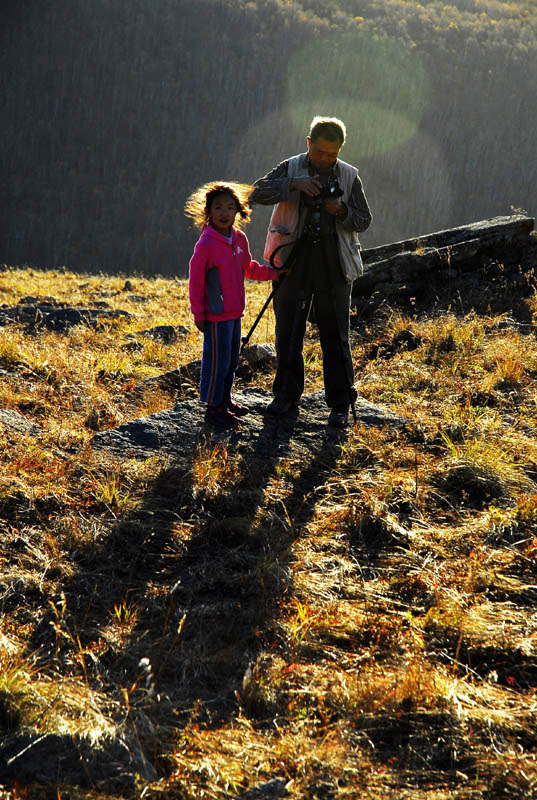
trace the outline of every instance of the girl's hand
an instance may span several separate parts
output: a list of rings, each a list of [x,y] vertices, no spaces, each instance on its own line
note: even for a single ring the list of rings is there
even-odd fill
[[[205,325],[205,321],[203,320],[199,321],[195,321],[195,325],[198,330],[203,333],[204,331]]]

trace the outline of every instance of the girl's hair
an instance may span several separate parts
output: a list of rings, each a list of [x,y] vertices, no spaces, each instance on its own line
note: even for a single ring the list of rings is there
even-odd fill
[[[232,182],[220,182],[214,181],[202,185],[189,196],[185,204],[184,211],[186,215],[192,218],[196,227],[201,230],[210,223],[210,209],[212,202],[217,195],[224,194],[230,195],[236,202],[239,219],[235,221],[235,226],[240,228],[241,224],[249,222],[251,211],[249,204],[249,197],[253,190],[251,185]]]

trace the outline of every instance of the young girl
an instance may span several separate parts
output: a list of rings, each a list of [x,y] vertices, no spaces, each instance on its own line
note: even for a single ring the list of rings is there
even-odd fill
[[[238,420],[249,410],[231,401],[231,390],[239,358],[241,338],[241,320],[245,306],[244,277],[254,280],[269,280],[278,278],[278,271],[252,260],[247,237],[239,229],[241,223],[246,223],[250,217],[248,198],[252,188],[243,184],[211,182],[202,186],[189,197],[185,206],[185,215],[192,217],[202,234],[196,245],[189,266],[189,292],[191,308],[196,326],[204,335],[202,357],[200,391],[201,400],[207,403],[205,421],[213,426],[226,429],[237,428]]]

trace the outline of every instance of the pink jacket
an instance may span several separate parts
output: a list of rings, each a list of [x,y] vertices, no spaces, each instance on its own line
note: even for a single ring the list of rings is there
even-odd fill
[[[237,319],[243,316],[245,305],[244,277],[253,280],[273,280],[278,277],[279,271],[267,265],[262,265],[252,259],[247,238],[240,230],[232,227],[232,244],[230,245],[224,236],[210,226],[206,226],[195,247],[189,266],[189,292],[191,308],[195,321],[217,321]]]

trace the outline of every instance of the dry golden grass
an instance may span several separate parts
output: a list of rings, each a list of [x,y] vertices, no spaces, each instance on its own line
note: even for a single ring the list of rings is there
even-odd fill
[[[406,431],[355,426],[335,454],[308,458],[291,447],[283,457],[261,462],[226,445],[201,445],[183,459],[120,460],[89,446],[94,432],[173,405],[174,396],[165,391],[132,392],[137,383],[200,357],[202,339],[190,321],[186,281],[133,279],[126,290],[124,278],[12,269],[0,275],[0,302],[11,306],[24,296],[50,296],[82,307],[97,298],[137,314],[93,330],[79,325],[67,334],[29,334],[17,325],[0,329],[0,407],[17,411],[42,429],[39,437],[20,434],[1,424],[4,443],[0,456],[0,611],[0,732],[64,733],[99,744],[127,733],[136,737],[157,772],[154,780],[139,778],[132,788],[3,785],[0,798],[234,798],[251,787],[279,778],[293,798],[462,798],[478,800],[534,798],[537,784],[537,579],[537,468],[536,343],[533,336],[496,325],[504,317],[385,314],[352,333],[359,394],[408,417]],[[170,346],[140,338],[141,347],[127,349],[125,335],[159,324],[187,325],[191,332]],[[307,391],[323,386],[318,342],[312,326],[306,339]],[[248,284],[247,330],[270,289],[266,284]],[[274,320],[268,311],[253,340],[273,341]],[[145,658],[152,664],[150,680],[140,666]],[[270,374],[251,380],[270,388]],[[127,299],[142,294],[148,302]]]

